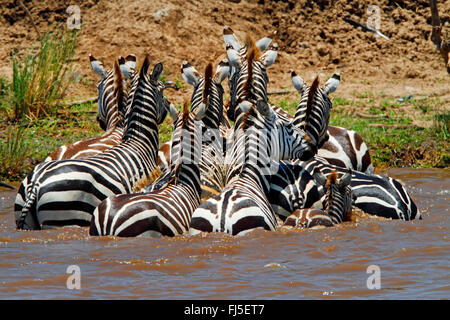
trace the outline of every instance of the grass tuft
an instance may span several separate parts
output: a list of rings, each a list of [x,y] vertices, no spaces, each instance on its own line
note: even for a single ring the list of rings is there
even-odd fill
[[[11,57],[13,73],[13,78],[11,86],[12,92],[12,97],[11,102],[15,119],[21,121],[26,117],[32,120],[36,119],[43,115],[48,116],[54,112],[54,108],[59,101],[64,97],[66,90],[72,79],[72,70],[73,64],[72,59],[75,53],[76,43],[77,31],[67,30],[57,30],[46,34],[41,41],[37,54],[27,53],[21,61],[16,54],[11,53]]]

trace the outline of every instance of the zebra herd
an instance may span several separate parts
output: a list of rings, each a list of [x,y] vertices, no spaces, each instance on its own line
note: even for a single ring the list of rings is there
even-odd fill
[[[51,226],[72,225],[89,226],[89,234],[95,236],[113,235],[127,237],[155,235],[171,236],[204,232],[224,232],[234,235],[241,235],[258,228],[273,231],[283,225],[307,228],[336,225],[348,219],[353,206],[371,215],[404,220],[421,219],[420,212],[402,184],[393,178],[374,174],[367,146],[355,131],[328,125],[332,104],[329,94],[337,90],[340,82],[340,74],[335,74],[321,86],[317,77],[309,86],[295,71],[291,70],[292,83],[302,97],[294,115],[270,104],[267,95],[267,70],[276,60],[278,47],[269,36],[255,42],[249,35],[242,44],[230,27],[224,26],[223,37],[226,47],[226,57],[215,68],[210,62],[202,73],[185,60],[181,66],[181,77],[194,88],[191,100],[185,101],[181,112],[163,95],[167,84],[159,80],[164,67],[158,62],[150,72],[150,60],[146,56],[138,73],[136,70],[136,56],[119,57],[110,71],[90,54],[91,67],[101,79],[98,85],[98,122],[106,132],[102,136],[60,147],[31,171],[21,184],[15,200],[14,211],[17,229],[33,230]],[[173,134],[169,143],[159,146],[158,127],[168,115],[172,118]],[[227,79],[231,99],[224,104],[222,83]]]

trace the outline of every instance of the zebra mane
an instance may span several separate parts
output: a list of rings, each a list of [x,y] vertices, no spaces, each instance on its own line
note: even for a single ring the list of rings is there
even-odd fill
[[[114,67],[114,96],[116,100],[118,108],[119,122],[123,121],[126,107],[125,102],[124,88],[123,81],[122,73],[121,71],[117,60],[115,60]]]
[[[242,122],[240,126],[241,129],[245,131],[247,129],[253,124],[252,117],[257,117],[257,112],[256,110],[253,106],[244,114]]]
[[[205,71],[204,81],[203,98],[203,103],[206,104],[207,102],[207,98],[210,92],[210,89],[212,81],[212,77],[213,67],[211,63],[209,63],[206,68]]]
[[[245,43],[248,50],[247,49],[247,54],[246,58],[247,62],[247,68],[248,73],[247,75],[247,79],[244,85],[244,89],[245,95],[247,99],[250,98],[250,90],[252,85],[253,73],[253,61],[257,60],[260,58],[261,52],[260,50],[256,45],[253,39],[247,34]]]
[[[305,123],[304,127],[306,130],[307,121],[310,116],[312,112],[315,93],[319,85],[319,79],[317,75],[309,89],[305,117]]]
[[[139,77],[140,79],[144,79],[143,78],[147,72],[150,65],[150,63],[148,55],[146,55],[140,70]]]
[[[133,187],[133,190],[135,193],[140,192],[143,190],[161,176],[162,172],[159,166],[157,166],[154,170],[150,172],[148,176],[141,179],[137,181]]]
[[[182,114],[181,127],[184,127],[187,122],[188,122],[189,118],[189,113],[190,115],[189,109],[189,105],[190,103],[188,99],[184,100]]]

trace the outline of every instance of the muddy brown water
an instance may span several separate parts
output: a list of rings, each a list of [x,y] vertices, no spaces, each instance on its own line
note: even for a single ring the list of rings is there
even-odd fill
[[[387,170],[387,174],[404,182],[423,215],[424,219],[408,222],[371,217],[361,213],[355,214],[356,221],[348,222],[333,228],[314,230],[280,230],[276,232],[256,231],[241,237],[233,237],[222,234],[152,238],[125,239],[110,237],[89,237],[87,228],[67,227],[38,231],[16,231],[12,211],[16,191],[0,190],[0,299],[276,299],[450,299],[450,266],[449,227],[450,169],[395,169]],[[71,274],[66,271],[71,264],[79,267],[81,289],[68,289],[67,282]],[[367,285],[368,278],[376,274],[366,272],[372,264],[379,268],[380,289],[369,289]]]

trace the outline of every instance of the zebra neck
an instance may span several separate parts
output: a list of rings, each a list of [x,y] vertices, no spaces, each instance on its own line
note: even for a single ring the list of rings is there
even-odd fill
[[[176,178],[176,182],[187,186],[194,190],[199,200],[200,198],[201,192],[200,171],[197,164],[185,164],[181,163],[176,173],[177,177]]]

